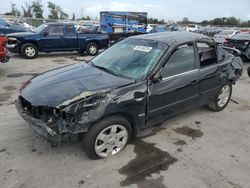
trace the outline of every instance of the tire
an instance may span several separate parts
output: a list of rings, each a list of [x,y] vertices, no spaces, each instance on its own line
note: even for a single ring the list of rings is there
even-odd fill
[[[34,44],[30,43],[25,43],[27,44],[23,44],[20,51],[22,57],[28,59],[33,59],[37,57],[38,55],[38,49]]]
[[[126,119],[121,116],[112,116],[104,119],[98,122],[92,126],[89,130],[83,137],[83,145],[86,151],[86,152],[91,159],[95,159],[106,158],[113,155],[117,154],[125,148],[129,140],[131,139],[132,131],[130,123]],[[112,135],[112,134],[111,129],[112,129],[117,133]],[[117,135],[120,134],[119,136]],[[99,145],[99,150],[98,148]],[[110,152],[107,151],[109,150]]]
[[[232,85],[229,81],[229,83],[223,85],[220,89],[217,95],[215,101],[207,105],[207,107],[211,110],[216,112],[221,111],[227,106],[230,100],[232,93]],[[223,93],[224,91],[224,95]]]
[[[94,56],[97,55],[99,50],[99,46],[95,43],[93,42],[89,42],[91,43],[88,43],[86,47],[86,52],[87,50],[88,55]]]

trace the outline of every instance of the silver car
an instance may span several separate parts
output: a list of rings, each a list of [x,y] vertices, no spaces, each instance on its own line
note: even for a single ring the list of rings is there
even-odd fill
[[[220,43],[220,44],[224,43],[224,42],[226,38],[230,38],[236,34],[240,32],[237,30],[224,30],[218,33],[219,34],[214,35],[213,39],[214,39],[216,43]]]

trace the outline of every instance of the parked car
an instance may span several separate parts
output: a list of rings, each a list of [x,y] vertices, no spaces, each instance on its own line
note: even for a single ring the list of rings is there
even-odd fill
[[[96,55],[99,49],[108,48],[108,37],[106,34],[88,33],[77,33],[75,26],[73,24],[65,23],[45,23],[38,27],[35,32],[21,33],[15,33],[7,35],[8,37],[8,44],[7,46],[9,50],[14,53],[20,53],[21,56],[29,59],[36,58],[39,52],[48,52],[71,51],[77,51],[81,53],[85,51],[90,55]]]
[[[22,26],[11,24],[13,23],[8,22],[5,20],[0,18],[0,33],[4,34],[5,35],[12,33],[21,32],[27,32],[32,31],[28,28],[26,28]]]
[[[210,37],[212,37],[216,34],[217,34],[222,31],[223,31],[223,29],[219,27],[206,27],[202,29],[201,32],[201,33]]]
[[[185,29],[186,31],[195,32],[199,31],[200,30],[200,26],[193,24],[188,25]]]
[[[125,39],[111,47],[87,63],[75,64],[52,70],[36,76],[29,80],[21,87],[16,106],[19,113],[24,119],[30,123],[37,134],[44,137],[54,145],[60,144],[61,137],[66,134],[74,134],[85,133],[83,137],[83,144],[90,158],[104,158],[119,153],[126,145],[130,139],[140,131],[157,124],[180,113],[205,105],[215,111],[221,111],[226,107],[230,99],[232,91],[232,86],[242,74],[243,65],[241,59],[230,54],[225,51],[211,39],[202,35],[185,32],[166,32],[136,36]]]
[[[216,43],[220,43],[221,44],[225,42],[225,39],[233,37],[235,35],[241,31],[235,30],[224,30],[220,32],[219,33],[214,35],[213,39],[214,39]]]
[[[241,57],[242,55],[245,59],[245,56],[249,61],[250,57],[250,33],[239,33],[233,36],[234,37],[228,38],[226,39],[223,45],[227,47],[238,49],[241,53]]]

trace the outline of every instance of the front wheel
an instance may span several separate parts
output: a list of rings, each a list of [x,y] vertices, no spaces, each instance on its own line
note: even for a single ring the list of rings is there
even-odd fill
[[[216,99],[211,103],[207,105],[209,109],[213,110],[214,111],[222,111],[227,105],[228,104],[231,97],[232,91],[232,84],[230,83],[226,83],[228,84],[223,85],[219,91],[219,93],[217,95]]]
[[[86,47],[86,50],[89,55],[93,56],[97,55],[99,48],[97,44],[92,42],[90,43],[88,43]]]
[[[86,151],[89,157],[93,159],[104,158],[106,158],[117,154],[123,150],[131,137],[131,127],[129,122],[124,118],[120,116],[113,116],[104,119],[92,126],[89,131],[83,138],[83,144]]]
[[[21,56],[24,58],[29,59],[33,59],[37,57],[38,53],[38,49],[34,44],[28,43],[23,45],[22,46],[20,52]]]

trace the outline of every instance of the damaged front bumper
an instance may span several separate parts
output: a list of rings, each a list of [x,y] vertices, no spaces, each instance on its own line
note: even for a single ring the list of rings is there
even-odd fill
[[[26,121],[27,121],[34,131],[39,137],[45,138],[48,142],[52,144],[52,146],[56,146],[60,143],[61,139],[61,134],[58,133],[52,129],[46,124],[42,121],[33,117],[30,116],[22,107],[19,101],[20,100],[16,100],[15,102],[16,108],[21,117]]]

